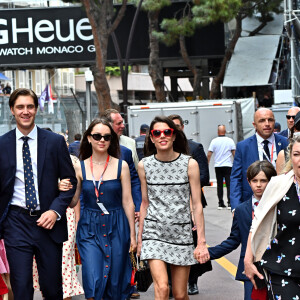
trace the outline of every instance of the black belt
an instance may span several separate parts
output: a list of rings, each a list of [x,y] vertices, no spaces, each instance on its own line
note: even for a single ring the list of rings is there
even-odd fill
[[[14,205],[10,205],[9,209],[15,211],[19,212],[23,214],[28,214],[26,215],[37,217],[41,216],[42,213],[41,210],[30,211],[30,210],[23,208],[19,206]]]

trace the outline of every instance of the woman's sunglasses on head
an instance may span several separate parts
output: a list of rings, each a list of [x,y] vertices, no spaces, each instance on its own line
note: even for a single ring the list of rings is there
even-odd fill
[[[92,138],[96,141],[100,141],[102,138],[106,141],[110,141],[111,140],[111,136],[110,134],[104,135],[102,135],[97,133],[95,134],[91,134]]]
[[[158,138],[160,137],[162,133],[163,133],[165,137],[171,137],[173,133],[174,129],[170,128],[163,130],[159,130],[155,129],[151,130],[151,133],[153,137]]]

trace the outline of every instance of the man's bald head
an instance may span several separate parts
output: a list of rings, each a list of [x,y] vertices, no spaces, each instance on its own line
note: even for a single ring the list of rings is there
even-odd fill
[[[219,125],[218,128],[218,136],[224,136],[226,133],[226,129],[225,125]]]
[[[286,114],[287,121],[287,123],[288,129],[292,130],[291,129],[294,125],[294,119],[296,115],[300,110],[300,108],[298,107],[291,107],[288,111],[287,116]]]
[[[273,112],[269,109],[265,108],[260,108],[255,112],[253,126],[255,127],[256,131],[263,139],[267,139],[272,135],[274,128],[275,124],[275,120]]]

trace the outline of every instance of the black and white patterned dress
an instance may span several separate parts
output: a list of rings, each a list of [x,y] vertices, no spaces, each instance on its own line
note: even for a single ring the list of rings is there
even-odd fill
[[[190,208],[190,189],[188,177],[188,164],[190,157],[181,153],[178,158],[169,162],[163,162],[156,159],[154,155],[144,158],[143,161],[146,177],[148,193],[149,204],[144,222],[142,241],[141,260],[156,259],[161,260],[174,265],[192,265],[198,263],[193,254],[194,250]]]

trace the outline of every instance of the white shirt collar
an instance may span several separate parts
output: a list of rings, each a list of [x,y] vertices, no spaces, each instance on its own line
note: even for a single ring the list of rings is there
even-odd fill
[[[259,203],[260,200],[256,199],[254,195],[252,195],[252,210],[255,211],[256,207],[258,206],[254,204],[257,202]]]
[[[256,131],[256,136],[258,143],[262,144],[261,143],[266,139],[263,139]],[[274,133],[272,133],[272,134],[267,140],[272,144],[274,143],[275,139]]]
[[[35,125],[31,132],[27,135],[30,139],[37,139],[37,126]],[[16,136],[17,140],[21,139],[24,135],[24,134],[20,132],[20,131],[16,126]]]

